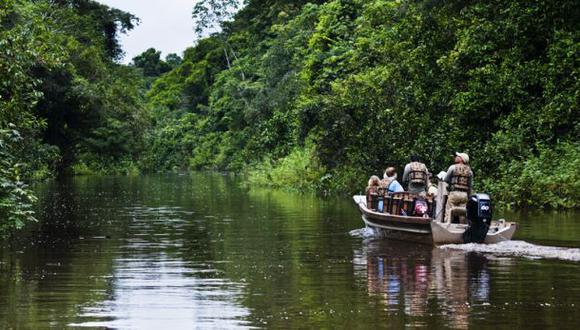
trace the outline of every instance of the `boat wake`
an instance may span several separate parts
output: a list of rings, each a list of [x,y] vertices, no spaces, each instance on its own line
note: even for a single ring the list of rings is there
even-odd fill
[[[374,238],[382,238],[384,235],[382,231],[371,227],[366,227],[358,229],[352,230],[348,234],[352,237],[365,239]]]
[[[461,250],[471,252],[479,252],[505,256],[512,256],[523,257],[533,259],[557,259],[569,261],[580,261],[580,248],[572,248],[556,247],[536,245],[522,241],[507,241],[494,244],[477,244],[473,243],[465,244],[450,244],[441,246],[438,248],[442,249]]]

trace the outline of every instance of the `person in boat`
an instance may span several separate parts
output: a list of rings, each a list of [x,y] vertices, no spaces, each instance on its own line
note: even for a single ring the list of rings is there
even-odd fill
[[[435,199],[438,193],[438,189],[436,184],[434,183],[433,182],[432,175],[430,172],[428,175],[428,179],[427,196],[431,198],[431,199]]]
[[[381,186],[381,182],[378,176],[374,175],[369,178],[368,184],[365,190],[365,194],[376,193],[378,193],[378,190]]]
[[[379,177],[374,175],[369,178],[368,184],[365,190],[365,193],[367,201],[367,207],[370,209],[375,210],[379,208],[379,195],[381,194],[380,190],[382,189]]]
[[[409,192],[413,193],[417,193],[426,192],[429,182],[428,176],[429,172],[425,164],[420,161],[420,157],[416,155],[412,155],[410,158],[410,163],[405,166],[403,176],[403,183],[407,185]]]
[[[427,194],[424,192],[420,192],[417,196],[414,201],[414,211],[413,215],[415,216],[428,217],[428,209]]]
[[[465,207],[472,189],[473,173],[469,165],[469,156],[465,153],[455,152],[455,164],[450,166],[446,174],[444,181],[446,181],[449,185],[448,191],[449,191],[448,197],[445,209],[445,222],[449,222],[451,217],[451,210],[456,207]]]
[[[381,185],[386,191],[391,193],[396,192],[403,192],[404,190],[400,183],[397,180],[397,176],[396,169],[393,167],[387,167],[383,175],[383,179],[381,181]]]

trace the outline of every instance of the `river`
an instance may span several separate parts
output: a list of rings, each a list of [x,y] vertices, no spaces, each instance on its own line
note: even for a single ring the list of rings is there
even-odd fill
[[[521,224],[512,242],[492,247],[477,245],[434,247],[375,238],[368,233],[353,202],[349,198],[312,196],[244,186],[237,177],[211,173],[193,173],[186,175],[157,175],[134,177],[77,177],[64,182],[52,181],[34,188],[40,198],[37,210],[38,222],[2,244],[0,259],[0,329],[76,328],[133,329],[243,328],[402,328],[406,327],[445,328],[531,328],[574,329],[580,324],[580,215],[579,211],[514,213],[497,214]]]

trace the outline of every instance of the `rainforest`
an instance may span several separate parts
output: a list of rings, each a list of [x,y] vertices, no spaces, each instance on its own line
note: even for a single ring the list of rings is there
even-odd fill
[[[477,190],[489,192],[500,206],[520,208],[578,208],[580,204],[580,124],[579,101],[580,5],[579,1],[361,0],[304,1],[246,0],[233,16],[222,9],[236,6],[237,1],[202,1],[192,6],[192,18],[198,20],[199,30],[216,23],[220,30],[206,37],[192,30],[192,45],[181,54],[162,55],[154,47],[122,65],[123,51],[118,37],[134,28],[139,21],[135,15],[88,0],[1,0],[0,11],[0,232],[7,233],[34,220],[32,184],[50,178],[86,175],[137,175],[141,173],[207,170],[240,173],[248,183],[325,194],[346,194],[363,190],[369,175],[382,173],[386,166],[396,166],[400,173],[411,154],[420,155],[434,174],[450,166],[455,151],[469,152]]]

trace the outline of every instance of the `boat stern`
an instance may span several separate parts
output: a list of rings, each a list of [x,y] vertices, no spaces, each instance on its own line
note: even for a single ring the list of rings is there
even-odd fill
[[[431,224],[431,228],[433,239],[433,243],[436,245],[451,244],[464,244],[463,234],[468,227],[466,224],[458,224],[444,223],[433,221]],[[503,220],[498,221],[494,221],[490,227],[483,243],[486,244],[493,244],[511,240],[517,228],[517,223],[513,222],[506,222]]]

